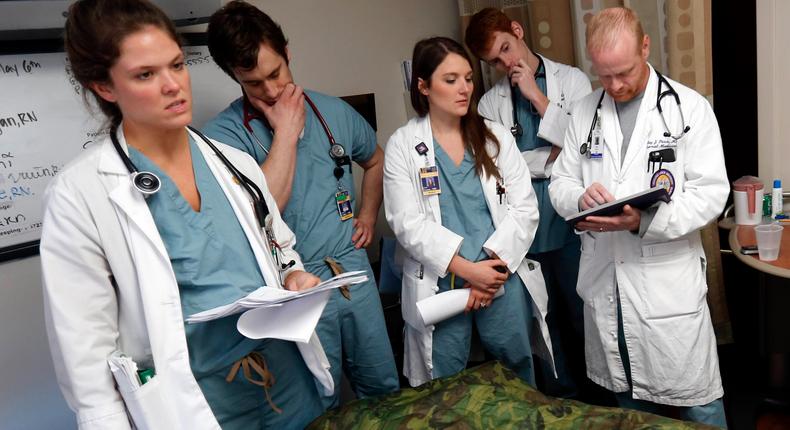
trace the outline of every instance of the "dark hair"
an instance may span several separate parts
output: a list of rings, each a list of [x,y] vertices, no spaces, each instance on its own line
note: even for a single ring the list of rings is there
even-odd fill
[[[472,63],[468,54],[461,44],[449,38],[443,37],[434,37],[418,41],[414,48],[412,59],[412,76],[410,84],[410,91],[411,103],[418,115],[422,118],[429,113],[429,103],[427,97],[420,92],[418,86],[419,79],[423,80],[428,87],[430,87],[432,74],[450,53],[460,55],[471,65]],[[478,175],[492,175],[501,180],[500,172],[486,150],[486,141],[489,140],[493,142],[499,153],[499,142],[492,132],[487,127],[482,117],[478,114],[476,101],[472,96],[467,113],[461,119],[462,132],[465,148],[475,157],[475,167]]]
[[[512,20],[499,9],[489,7],[481,10],[472,16],[465,33],[465,43],[472,53],[479,58],[492,46],[494,32],[510,33],[515,36],[512,29]]]
[[[100,109],[108,118],[111,125],[116,126],[122,121],[122,113],[117,104],[104,100],[89,87],[93,83],[111,83],[109,71],[120,57],[120,46],[124,38],[146,26],[153,26],[167,33],[180,46],[180,39],[172,22],[162,10],[146,0],[80,0],[69,6],[64,35],[65,48],[71,72],[77,81],[94,96]],[[87,93],[83,91],[83,98],[87,100]]]
[[[287,41],[280,26],[267,15],[256,7],[242,1],[235,0],[228,3],[213,14],[210,18],[207,32],[209,52],[218,66],[234,80],[233,69],[238,68],[249,71],[257,66],[260,44],[265,43],[288,62],[286,49]]]

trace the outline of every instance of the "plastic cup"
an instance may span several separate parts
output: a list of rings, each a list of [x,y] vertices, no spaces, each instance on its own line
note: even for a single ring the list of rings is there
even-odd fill
[[[765,261],[774,261],[778,259],[782,236],[783,226],[775,224],[769,224],[765,225],[759,225],[754,228],[756,236],[759,256],[759,259]]]

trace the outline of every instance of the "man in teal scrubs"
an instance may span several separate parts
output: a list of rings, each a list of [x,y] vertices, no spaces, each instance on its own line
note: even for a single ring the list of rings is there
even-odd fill
[[[296,249],[302,257],[306,270],[325,280],[333,275],[325,259],[330,256],[346,271],[365,270],[371,281],[350,288],[350,294],[334,291],[316,330],[329,359],[336,387],[340,386],[342,368],[359,398],[393,392],[400,387],[376,286],[365,249],[373,237],[375,224],[382,198],[383,152],[377,145],[374,131],[356,111],[339,99],[312,91],[307,91],[294,84],[289,67],[290,54],[283,31],[269,16],[247,3],[232,1],[212,15],[208,29],[209,49],[214,60],[228,75],[241,85],[243,95],[206,125],[204,132],[211,137],[249,153],[260,163],[270,190],[283,214],[283,218],[297,237]],[[364,169],[361,201],[357,205],[351,169],[351,159]],[[338,406],[337,389],[335,395],[325,398],[324,405],[329,408]]]

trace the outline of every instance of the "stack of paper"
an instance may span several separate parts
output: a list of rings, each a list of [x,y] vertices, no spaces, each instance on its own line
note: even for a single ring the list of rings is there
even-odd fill
[[[416,305],[425,325],[429,326],[450,318],[459,314],[465,310],[469,298],[470,292],[470,288],[452,289],[451,290],[428,297],[417,302]],[[499,288],[493,297],[498,298],[504,294],[504,286]]]
[[[131,357],[126,356],[119,353],[115,353],[109,357],[108,362],[113,375],[120,390],[127,393],[136,391],[141,386],[137,371],[137,364],[133,361]]]
[[[237,323],[237,329],[243,336],[254,339],[274,338],[289,341],[307,343],[310,339],[329,299],[330,291],[324,290],[310,295],[304,296],[298,300],[291,300],[272,307],[261,307],[249,310],[243,313]]]
[[[368,277],[365,271],[355,271],[343,273],[325,281],[310,289],[299,291],[291,291],[283,289],[270,287],[261,287],[234,302],[191,315],[186,319],[186,323],[194,323],[210,321],[252,309],[261,308],[268,308],[281,306],[285,303],[343,286],[357,284],[368,281]]]

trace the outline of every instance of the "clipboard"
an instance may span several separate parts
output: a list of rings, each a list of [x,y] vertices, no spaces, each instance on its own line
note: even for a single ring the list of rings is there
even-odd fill
[[[661,186],[657,186],[641,192],[607,203],[597,206],[567,217],[565,217],[565,221],[574,225],[588,216],[612,216],[621,213],[626,204],[638,209],[645,209],[660,201],[667,203],[671,202],[670,196],[665,188]]]

